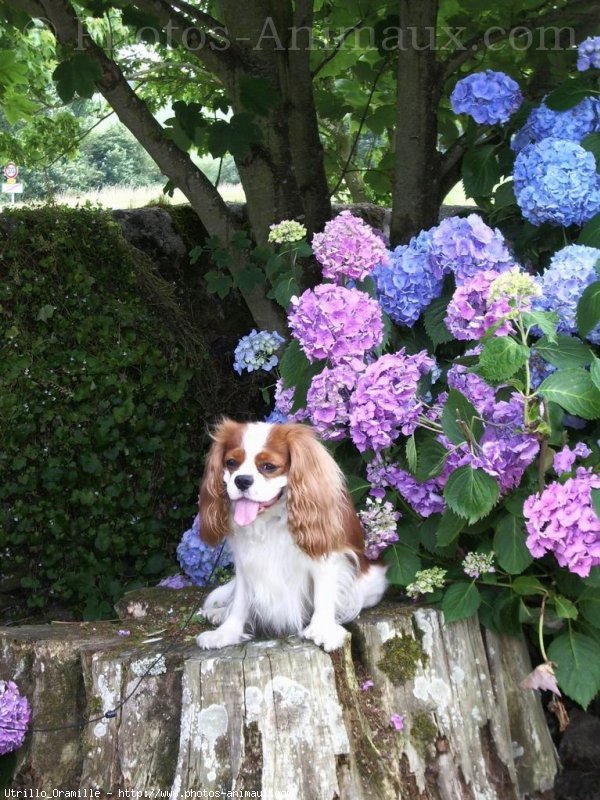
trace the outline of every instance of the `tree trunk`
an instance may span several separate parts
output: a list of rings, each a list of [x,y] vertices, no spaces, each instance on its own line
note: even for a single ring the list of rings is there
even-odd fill
[[[95,720],[84,728],[33,733],[19,751],[14,787],[34,789],[99,789],[102,797],[119,789],[168,793],[175,800],[194,790],[253,791],[266,798],[291,797],[301,800],[459,800],[510,800],[538,797],[552,785],[557,763],[538,697],[515,686],[530,668],[523,640],[482,635],[475,619],[444,626],[440,613],[431,609],[386,604],[367,612],[353,625],[352,643],[331,655],[295,637],[274,641],[258,641],[217,651],[199,651],[193,640],[197,625],[173,644],[180,623],[201,600],[198,590],[152,590],[134,593],[119,604],[127,618],[119,623],[89,623],[0,629],[1,678],[14,679],[33,705],[35,727],[61,727],[90,716]],[[403,716],[403,731],[396,731],[389,721],[393,713]],[[139,678],[162,651],[163,657],[138,685]],[[130,630],[130,637],[116,636],[117,627]],[[103,713],[117,708],[114,718],[102,718]],[[365,680],[373,680],[373,689],[360,688]]]
[[[397,78],[397,120],[395,140],[395,173],[393,191],[391,230],[391,246],[407,242],[416,233],[437,223],[441,200],[439,180],[439,155],[437,149],[437,113],[439,94],[439,68],[436,57],[435,40],[438,0],[399,0],[399,13],[400,21]]]

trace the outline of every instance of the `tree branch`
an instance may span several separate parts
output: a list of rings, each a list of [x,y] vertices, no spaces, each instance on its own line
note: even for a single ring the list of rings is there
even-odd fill
[[[514,28],[508,28],[499,28],[488,36],[487,33],[479,34],[466,42],[462,48],[453,52],[446,60],[441,63],[441,86],[455,73],[457,69],[479,52],[509,38]],[[532,16],[528,19],[519,21],[516,27],[531,31],[554,22],[566,22],[572,13],[580,14],[582,13],[597,14],[597,0],[574,0],[558,8],[554,8],[549,12],[536,17]],[[537,10],[548,6],[545,1]]]
[[[311,74],[313,78],[317,76],[320,71],[332,60],[335,58],[351,34],[362,26],[365,20],[364,16],[353,26],[345,30],[332,51],[313,69]]]

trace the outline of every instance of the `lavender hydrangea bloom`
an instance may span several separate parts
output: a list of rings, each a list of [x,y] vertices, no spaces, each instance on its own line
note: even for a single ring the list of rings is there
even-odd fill
[[[451,107],[456,114],[464,113],[470,115],[478,124],[485,124],[506,123],[510,117],[521,105],[523,101],[523,96],[518,84],[506,74],[487,69],[481,72],[474,73],[458,81],[450,97]]]
[[[431,231],[422,231],[417,237],[413,237],[408,245],[395,248],[390,254],[387,264],[381,264],[372,272],[376,286],[378,299],[383,309],[393,321],[401,325],[412,327],[426,307],[441,294],[443,281],[443,271],[430,260],[431,246]]]
[[[488,299],[489,290],[494,281],[498,278],[498,272],[487,270],[476,274],[458,285],[447,308],[445,323],[450,332],[459,340],[477,340],[483,337],[486,331],[510,313],[511,309],[507,300],[502,298],[490,303]],[[496,336],[507,335],[512,329],[510,320],[506,320],[495,332]]]
[[[368,225],[361,219],[352,215],[347,209],[327,223],[322,233],[315,234],[312,241],[312,248],[317,261],[321,264],[323,277],[338,283],[344,278],[361,281],[365,279],[377,265],[387,261],[387,252],[383,239]]]
[[[176,574],[167,577],[161,580],[157,585],[160,587],[174,589],[180,589],[188,587],[192,585],[192,583],[189,579],[184,576],[180,574]]]
[[[366,368],[363,374],[358,377],[356,388],[350,400],[350,432],[352,440],[361,453],[369,449],[378,451],[391,445],[401,433],[409,435],[415,430],[423,405],[418,396],[418,384],[422,376],[429,372],[435,362],[423,351],[416,354],[407,356],[403,348],[396,353],[384,355]]]
[[[590,448],[583,442],[578,442],[572,450],[566,444],[559,452],[555,454],[553,462],[553,467],[558,475],[570,472],[577,458],[587,458],[592,452]]]
[[[307,394],[307,412],[312,425],[322,438],[328,440],[340,440],[346,438],[348,432],[350,396],[356,385],[357,373],[355,369],[343,364],[336,367],[330,368],[326,367],[322,372],[314,377]]]
[[[194,585],[205,586],[215,573],[216,569],[231,566],[233,562],[233,557],[230,548],[226,541],[221,552],[221,546],[213,547],[203,542],[200,537],[200,517],[197,515],[191,528],[184,533],[177,549],[177,558],[182,569],[189,577]]]
[[[300,298],[292,298],[289,316],[289,325],[309,361],[321,359],[329,359],[335,364],[362,358],[366,352],[381,344],[383,336],[383,329],[381,309],[378,303],[364,292],[328,284],[323,284],[304,292]]]
[[[511,143],[511,147],[517,154],[527,145],[537,143],[549,137],[578,142],[591,133],[600,131],[600,100],[593,98],[584,98],[581,102],[571,108],[564,111],[554,111],[542,103],[532,111],[523,127],[514,136]]]
[[[600,69],[600,36],[587,37],[578,47],[578,54],[577,67],[578,71],[586,71],[591,68]]]
[[[437,478],[419,482],[411,475],[396,464],[385,459],[378,453],[374,459],[367,465],[367,479],[371,485],[370,494],[374,497],[383,498],[387,487],[395,489],[421,517],[426,518],[434,514],[443,512],[445,508],[445,503],[442,493],[442,485]]]
[[[275,354],[285,340],[276,332],[259,331],[254,330],[240,339],[234,352],[234,370],[240,375],[245,369],[249,372],[261,369],[268,372],[278,364],[278,358]]]
[[[0,757],[19,748],[23,743],[30,720],[31,712],[27,698],[21,695],[17,686],[13,681],[0,680]]]
[[[502,272],[514,266],[514,262],[501,232],[488,226],[478,214],[472,214],[465,218],[455,216],[447,218],[431,230],[430,258],[433,266],[443,273],[454,272],[457,285],[482,271],[491,270]]]
[[[363,526],[365,537],[365,556],[371,560],[377,560],[383,550],[398,540],[396,524],[400,517],[400,513],[394,510],[390,502],[383,502],[377,498],[374,502],[371,498],[367,498],[365,508],[357,513]]]
[[[528,549],[534,558],[540,558],[547,552],[553,553],[559,565],[584,578],[588,576],[592,567],[600,565],[600,520],[594,510],[591,495],[592,489],[600,489],[600,475],[594,475],[592,468],[587,469],[580,467],[576,473],[576,477],[568,479],[562,486],[559,482],[550,483],[541,494],[532,495],[525,501],[523,510],[528,534],[526,542]]]
[[[468,371],[468,368],[461,364],[455,364],[449,370],[447,374],[447,380],[448,386],[462,393],[473,405],[481,416],[491,417],[494,412],[496,401],[494,389],[479,376]]]
[[[600,279],[595,267],[600,258],[600,249],[579,245],[568,245],[555,253],[548,267],[539,279],[543,297],[535,302],[535,308],[543,310],[553,310],[559,314],[558,331],[565,333],[573,333],[577,331],[576,315],[577,305],[584,290],[591,283]],[[590,342],[600,345],[600,324],[585,336]]]
[[[514,185],[516,200],[525,218],[535,226],[546,222],[566,227],[573,224],[582,225],[600,210],[600,177],[597,171],[594,155],[574,142],[551,137],[526,147],[517,156],[514,168]]]

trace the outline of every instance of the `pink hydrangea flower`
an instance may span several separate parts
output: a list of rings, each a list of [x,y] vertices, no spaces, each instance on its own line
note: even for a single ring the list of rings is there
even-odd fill
[[[460,340],[479,340],[487,330],[498,322],[503,317],[510,313],[511,309],[507,298],[502,298],[490,303],[488,297],[490,287],[499,275],[496,271],[489,270],[477,273],[458,285],[448,306],[445,324],[453,335]],[[495,335],[499,336],[508,334],[513,329],[508,319],[498,329]]]
[[[395,730],[399,732],[404,729],[404,716],[395,713],[390,716],[390,724]]]
[[[332,368],[327,367],[319,374],[314,377],[307,394],[307,410],[311,423],[317,432],[323,439],[334,440],[341,440],[347,436],[349,419],[349,404],[351,393],[355,387],[358,374],[355,368],[342,364]]]
[[[360,687],[361,691],[365,692],[373,688],[374,684],[373,680],[370,680],[370,679],[363,682]]]
[[[388,255],[383,239],[361,219],[347,210],[342,212],[326,224],[323,232],[315,234],[312,241],[312,248],[317,261],[321,264],[324,277],[339,284],[343,278],[362,281],[369,275],[377,265],[387,263]]]
[[[18,749],[23,743],[31,716],[31,710],[27,698],[21,695],[17,686],[13,681],[0,680],[0,756]]]
[[[591,454],[590,448],[582,442],[578,442],[572,450],[566,444],[559,453],[554,454],[553,467],[556,473],[560,475],[571,471],[575,462],[578,457],[585,458]]]

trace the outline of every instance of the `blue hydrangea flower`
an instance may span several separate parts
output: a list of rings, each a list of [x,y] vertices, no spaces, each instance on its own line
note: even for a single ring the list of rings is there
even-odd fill
[[[565,111],[555,111],[548,108],[543,102],[532,111],[525,124],[514,136],[511,143],[511,148],[518,153],[527,145],[537,143],[549,137],[579,142],[586,136],[591,133],[600,131],[600,100],[593,98],[584,98],[579,104]]]
[[[550,137],[526,147],[517,156],[514,168],[514,186],[516,199],[525,218],[535,226],[546,222],[566,227],[573,224],[582,225],[600,210],[600,179],[593,154],[574,142]]]
[[[474,73],[458,81],[452,93],[450,100],[453,111],[458,114],[463,113],[470,115],[478,124],[485,124],[506,123],[511,115],[519,108],[523,100],[523,96],[517,83],[505,73],[488,70]]]
[[[176,551],[178,560],[181,567],[191,580],[194,585],[201,586],[207,585],[208,581],[214,582],[215,573],[219,569],[231,566],[233,562],[233,557],[230,548],[226,541],[220,554],[221,546],[212,547],[201,540],[200,535],[200,522],[199,515],[197,515],[191,528],[184,533]]]
[[[553,310],[559,314],[558,331],[565,333],[573,333],[577,332],[576,311],[578,302],[584,290],[591,283],[600,279],[595,267],[600,258],[600,249],[579,245],[569,245],[558,251],[553,257],[548,267],[539,279],[543,294],[535,303],[536,308],[543,310]],[[600,324],[585,337],[593,343],[600,345]]]
[[[488,226],[478,214],[471,214],[465,218],[455,216],[447,218],[431,230],[431,260],[441,273],[453,272],[457,286],[473,277],[478,273],[489,270],[502,272],[514,266],[514,261],[501,232]]]
[[[264,421],[268,423],[277,424],[283,424],[289,421],[289,416],[278,409],[274,408],[265,418]]]
[[[591,68],[600,69],[600,36],[586,38],[578,47],[578,54],[577,67],[578,71],[585,71]]]
[[[383,309],[394,322],[409,327],[413,326],[425,308],[430,304],[432,300],[440,295],[442,288],[442,272],[430,262],[431,242],[431,231],[422,231],[417,237],[413,237],[408,245],[397,246],[389,255],[388,262],[378,265],[372,274],[376,286],[378,300]]]
[[[268,372],[276,366],[279,362],[276,352],[285,340],[276,332],[258,331],[254,330],[240,339],[234,352],[234,370],[240,375],[245,369],[249,372],[261,369]]]

